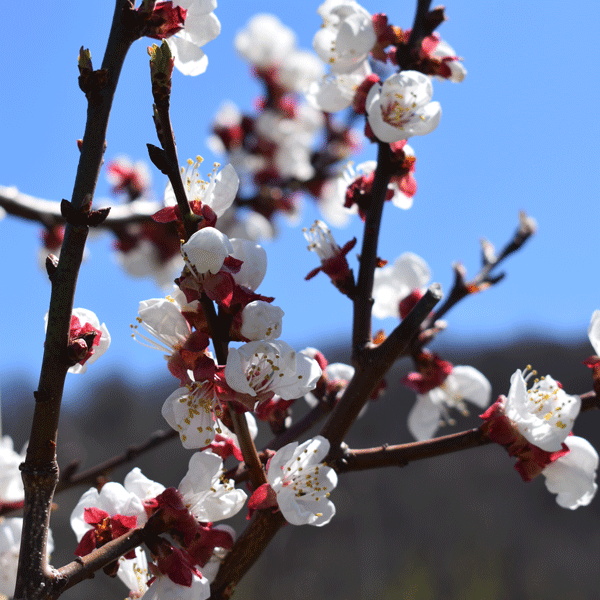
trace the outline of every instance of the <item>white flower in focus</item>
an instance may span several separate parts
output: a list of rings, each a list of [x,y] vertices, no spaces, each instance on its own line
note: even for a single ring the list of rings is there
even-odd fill
[[[9,436],[3,436],[0,440],[0,502],[18,502],[24,500],[24,491],[21,473],[19,467],[21,463],[25,460],[26,450],[26,446],[19,455],[13,448],[13,439]]]
[[[328,64],[334,73],[345,73],[350,71],[367,58],[376,41],[376,35],[370,13],[353,0],[328,0],[318,8],[318,12],[323,19],[323,26],[315,35],[313,39],[313,48],[323,61]]]
[[[266,251],[258,244],[249,240],[238,238],[232,238],[230,241],[233,248],[232,256],[237,259],[243,261],[240,272],[233,274],[234,281],[239,285],[255,291],[263,280],[266,273],[267,263],[267,258]]]
[[[299,445],[295,441],[278,450],[268,463],[267,478],[268,482],[277,495],[277,503],[286,521],[294,525],[310,524],[316,526],[322,526],[328,523],[335,514],[335,506],[329,499],[330,492],[337,486],[337,475],[332,468],[324,466],[322,462],[329,451],[329,441],[320,435]]]
[[[590,342],[594,349],[596,355],[600,355],[600,310],[595,310],[592,316],[588,330],[588,334]]]
[[[581,399],[577,396],[572,396],[563,391],[550,375],[535,380],[534,384],[528,391],[527,380],[536,373],[532,370],[527,374],[528,369],[523,373],[519,368],[511,377],[511,384],[505,403],[504,412],[527,441],[545,451],[550,452],[555,452],[561,449],[573,427],[574,421],[578,414],[581,406]]]
[[[240,511],[248,497],[244,491],[236,489],[232,481],[224,478],[223,462],[220,457],[208,451],[194,453],[190,459],[188,471],[180,483],[178,488],[189,511],[201,522],[213,522],[232,517]]]
[[[253,396],[278,395],[285,400],[289,400],[299,398],[314,388],[322,373],[321,369],[316,361],[305,354],[297,353],[286,342],[278,341],[256,341],[245,344],[238,348],[230,348],[225,369],[225,377],[229,386],[236,391]]]
[[[217,433],[222,433],[215,411],[220,409],[217,395],[211,380],[201,382],[193,382],[174,391],[165,401],[162,407],[162,415],[170,426],[179,433],[182,444],[187,449],[195,449],[204,447],[212,443]]]
[[[490,402],[491,394],[491,384],[483,374],[473,367],[469,366],[455,366],[441,385],[423,394],[417,394],[417,399],[408,416],[408,428],[412,435],[419,441],[429,439],[433,437],[440,425],[445,423],[454,424],[448,413],[449,408],[457,409],[465,415],[469,414],[464,401],[467,400],[481,408],[486,408]]]
[[[165,352],[170,356],[184,344],[191,332],[191,328],[181,312],[180,302],[185,303],[185,296],[178,288],[174,293],[175,299],[172,295],[165,298],[154,298],[140,302],[136,320],[154,339],[149,338],[138,331],[138,325],[131,326],[134,331],[131,336],[136,340],[136,335],[146,341],[141,344]]]
[[[248,23],[245,28],[238,33],[234,40],[234,45],[237,52],[246,60],[259,68],[266,68],[281,63],[296,47],[296,37],[294,32],[283,24],[276,16],[268,14],[256,14]]]
[[[573,510],[581,506],[587,506],[595,495],[597,490],[596,477],[599,461],[598,453],[588,441],[578,436],[568,436],[564,442],[571,451],[567,454],[559,458],[544,468],[542,472],[546,479],[545,483],[548,490],[552,493],[557,494],[556,501],[559,506]]]
[[[95,488],[91,488],[83,494],[78,503],[71,513],[70,523],[79,543],[88,530],[94,527],[84,521],[85,508],[98,508],[113,516],[117,514],[125,516],[137,516],[137,526],[144,525],[147,520],[146,513],[140,497],[134,493],[126,490],[124,486],[115,482],[108,482],[102,488],[101,493]]]
[[[127,492],[136,496],[143,502],[154,498],[163,492],[165,488],[163,485],[148,478],[144,475],[138,467],[134,467],[125,477],[123,487]]]
[[[208,64],[208,59],[201,47],[218,36],[221,29],[221,24],[213,12],[217,5],[216,0],[175,0],[173,5],[180,6],[187,11],[184,24],[184,28],[167,39],[168,44],[174,59],[176,68],[185,75],[195,76],[204,73]]]
[[[0,595],[7,597],[12,597],[15,591],[18,563],[23,522],[23,518],[2,518],[0,521]],[[54,550],[54,546],[52,532],[48,529],[47,550],[48,555]]]
[[[399,308],[400,301],[407,297],[414,289],[423,289],[431,279],[431,273],[427,264],[422,258],[412,253],[404,253],[394,261],[394,264],[375,270],[372,296],[374,300],[373,315],[380,320],[389,317],[399,318],[400,313]]]
[[[239,187],[239,178],[232,164],[228,164],[218,172],[219,163],[214,163],[213,171],[208,176],[208,181],[203,180],[198,169],[204,159],[197,155],[195,162],[188,158],[188,168],[182,172],[182,177],[188,201],[199,201],[213,210],[218,218],[232,205]],[[164,202],[166,206],[175,206],[177,203],[171,183],[169,181],[165,190]]]
[[[257,300],[246,305],[242,311],[241,315],[242,321],[241,334],[250,341],[265,340],[270,340],[278,338],[282,332],[282,319],[284,315],[284,311],[279,307],[263,301]]]
[[[381,84],[375,83],[369,91],[366,101],[366,108],[369,124],[374,134],[380,141],[390,143],[407,139],[412,136],[428,134],[438,126],[441,116],[441,105],[437,102],[431,102],[433,88],[430,78],[418,71],[404,71],[391,76]]]
[[[181,251],[185,262],[192,272],[198,276],[208,273],[217,274],[223,265],[225,258],[233,253],[233,247],[228,237],[213,227],[205,227],[192,235],[181,247]]]

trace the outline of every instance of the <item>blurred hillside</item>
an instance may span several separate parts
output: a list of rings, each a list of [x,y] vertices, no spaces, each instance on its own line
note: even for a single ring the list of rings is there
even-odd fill
[[[323,528],[287,526],[282,530],[234,595],[241,600],[263,599],[298,600],[326,598],[336,600],[495,600],[523,598],[530,600],[597,599],[598,565],[600,561],[600,501],[597,497],[589,507],[571,511],[559,508],[540,477],[527,485],[521,481],[504,449],[491,446],[395,468],[343,475],[332,497],[338,511],[333,521]],[[79,392],[64,411],[59,438],[59,462],[63,467],[76,458],[85,469],[146,439],[151,432],[167,427],[159,413],[163,400],[177,387],[175,379],[163,379],[141,385],[128,382],[125,371],[100,378],[82,377]],[[587,340],[569,345],[526,335],[503,347],[454,345],[432,347],[455,364],[471,364],[483,372],[492,382],[494,398],[508,391],[510,374],[530,363],[541,374],[551,373],[570,394],[591,390],[590,372],[580,362],[593,352]],[[410,365],[401,361],[389,375],[387,395],[372,404],[352,430],[347,441],[351,448],[412,441],[405,422],[415,395],[397,384]],[[15,380],[3,382],[2,433],[12,435],[17,449],[27,440],[35,382]],[[171,441],[134,462],[150,478],[175,487],[186,472],[190,451],[184,451],[178,441]],[[74,489],[55,498],[59,506],[51,521],[57,548],[51,560],[59,566],[71,560],[76,540],[68,525],[68,516],[84,489]],[[101,574],[64,594],[65,600],[85,597],[126,598],[125,586]],[[581,416],[574,431],[600,449],[600,415],[596,412]],[[458,417],[457,427],[440,430],[440,435],[478,425],[477,412],[467,418]],[[347,360],[335,350],[326,353],[330,362]],[[133,465],[115,471],[114,479],[120,482]],[[240,531],[245,523],[243,513],[231,524]],[[268,431],[262,431],[262,442],[270,439]],[[297,406],[295,416],[306,408]]]

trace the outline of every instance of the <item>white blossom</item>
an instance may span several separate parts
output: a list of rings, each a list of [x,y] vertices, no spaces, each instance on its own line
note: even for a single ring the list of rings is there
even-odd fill
[[[196,276],[200,276],[208,273],[217,274],[223,265],[225,258],[233,253],[233,247],[227,236],[213,227],[205,227],[196,232],[181,246],[181,250],[184,260],[187,265]]]
[[[441,105],[437,102],[431,102],[433,88],[430,78],[418,71],[404,71],[392,75],[381,84],[377,83],[372,86],[367,96],[366,103],[369,124],[374,134],[380,141],[390,143],[407,139],[412,136],[428,134],[436,128],[441,118]]]
[[[225,369],[225,377],[229,386],[236,391],[253,396],[271,394],[276,394],[285,400],[295,399],[302,396],[314,388],[322,373],[321,369],[315,360],[304,354],[295,352],[287,343],[280,340],[274,341],[255,341],[245,344],[238,348],[230,348]]]
[[[394,264],[375,270],[372,296],[374,300],[373,315],[380,320],[389,317],[399,318],[399,303],[415,289],[423,290],[431,278],[431,273],[427,264],[421,257],[412,253],[404,253],[394,261]]]
[[[597,490],[596,477],[599,461],[598,453],[588,441],[575,435],[566,437],[565,443],[571,451],[545,467],[542,473],[546,479],[546,487],[552,493],[557,494],[556,501],[559,506],[573,510],[581,506],[587,506],[593,498]]]
[[[258,244],[249,240],[238,238],[232,238],[230,241],[233,248],[232,254],[234,258],[243,261],[240,272],[233,274],[234,281],[239,285],[255,291],[263,280],[266,273],[267,263],[267,258],[266,251]]]
[[[199,168],[203,161],[202,157],[197,156],[195,162],[188,158],[188,168],[182,171],[183,181],[188,201],[200,201],[204,205],[209,206],[215,213],[218,218],[231,206],[237,194],[239,186],[239,178],[233,166],[228,164],[218,172],[219,163],[214,163],[213,169],[208,176],[208,181],[204,180],[200,174]],[[171,183],[169,181],[165,190],[164,201],[166,206],[175,206],[177,203]]]
[[[563,391],[550,375],[535,380],[534,384],[528,391],[527,380],[536,373],[518,370],[511,377],[511,383],[504,410],[506,415],[514,424],[523,437],[532,444],[547,452],[555,452],[561,449],[571,431],[575,419],[579,412],[581,405],[581,399],[577,396],[572,396]]]
[[[323,19],[323,26],[315,35],[313,39],[313,47],[322,60],[330,66],[332,72],[339,73],[345,73],[351,71],[360,63],[364,61],[375,44],[376,38],[371,14],[353,0],[328,0],[319,7],[318,12]]]
[[[131,326],[134,331],[131,336],[136,340],[136,335],[144,340],[141,344],[166,352],[169,356],[184,344],[191,332],[191,328],[181,312],[181,303],[185,304],[185,296],[178,288],[172,295],[165,298],[154,298],[140,302],[136,320],[154,339],[148,338],[145,334],[138,332],[138,325]]]
[[[281,308],[260,300],[256,300],[247,304],[241,312],[242,324],[240,331],[242,335],[250,341],[265,340],[270,340],[278,338],[282,332],[282,320],[284,313]]]
[[[92,507],[101,509],[111,515],[136,516],[138,526],[144,525],[147,520],[146,513],[141,499],[136,493],[129,491],[122,485],[116,482],[107,482],[99,493],[96,488],[91,488],[83,494],[78,503],[71,513],[70,523],[79,543],[88,530],[94,527],[84,521],[85,509]]]
[[[209,451],[194,453],[190,459],[188,472],[179,484],[178,488],[189,511],[201,522],[213,522],[232,517],[240,511],[244,504],[247,497],[245,492],[235,488],[232,481],[224,478],[223,462],[221,458]]]
[[[175,61],[175,66],[182,74],[193,76],[204,73],[208,64],[208,59],[201,47],[218,36],[221,29],[221,24],[213,12],[217,5],[216,0],[175,0],[173,5],[180,6],[187,11],[183,29],[167,39],[171,51]]]
[[[209,380],[201,382],[193,382],[174,391],[165,401],[162,407],[162,414],[169,425],[179,433],[182,444],[187,449],[201,448],[211,444],[217,433],[221,433],[221,427],[215,414],[215,410],[219,407],[218,398],[213,385]]]
[[[278,506],[286,520],[290,523],[296,525],[308,524],[318,526],[326,525],[335,514],[335,506],[329,499],[330,492],[337,486],[337,474],[332,468],[324,466],[322,462],[329,452],[330,442],[320,435],[299,445],[298,442],[291,443],[278,450],[268,463],[267,481],[276,493]]]
[[[469,414],[464,401],[467,400],[481,408],[487,407],[491,397],[491,385],[485,376],[472,366],[455,366],[441,385],[423,394],[417,394],[417,399],[408,416],[408,429],[417,440],[425,440],[433,437],[440,425],[454,423],[447,410],[451,408],[456,409],[466,415]]]

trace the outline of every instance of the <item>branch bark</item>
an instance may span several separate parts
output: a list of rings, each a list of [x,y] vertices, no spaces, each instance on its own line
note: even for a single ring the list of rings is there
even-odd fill
[[[57,588],[58,577],[55,571],[48,566],[46,550],[50,511],[55,487],[58,481],[58,468],[56,460],[57,431],[62,397],[68,363],[65,359],[75,289],[88,231],[88,225],[67,225],[61,254],[57,269],[51,278],[52,288],[47,333],[38,390],[34,395],[36,401],[28,451],[22,471],[25,492],[24,519],[15,598],[39,599],[50,597]],[[129,47],[138,36],[134,11],[128,0],[117,0],[113,20],[102,67],[106,74],[106,81],[96,95],[89,95],[86,127],[71,202],[74,211],[82,211],[93,196],[101,167],[110,112],[120,72]]]

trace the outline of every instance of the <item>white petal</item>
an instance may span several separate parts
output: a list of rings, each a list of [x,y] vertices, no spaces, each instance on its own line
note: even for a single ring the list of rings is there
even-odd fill
[[[124,486],[127,491],[136,495],[143,501],[154,498],[163,492],[166,488],[161,484],[149,479],[143,475],[140,469],[136,467],[127,474],[124,480]]]
[[[218,36],[221,30],[221,24],[215,14],[211,12],[203,12],[202,8],[196,4],[187,12],[184,28],[180,33],[188,40],[197,46],[202,46],[214,39]]]
[[[176,35],[167,40],[171,51],[175,60],[175,66],[183,75],[195,76],[204,73],[208,65],[208,59],[203,50],[193,43]]]
[[[235,282],[240,285],[255,291],[263,280],[266,273],[267,263],[267,258],[266,251],[258,244],[249,240],[238,238],[232,238],[230,241],[233,247],[232,255],[237,259],[243,261],[240,271],[233,275]]]
[[[411,434],[419,441],[431,439],[439,427],[440,423],[440,409],[438,405],[433,402],[429,392],[425,394],[417,394],[417,399],[408,416],[408,428]]]
[[[577,436],[569,436],[565,442],[570,449],[569,453],[546,467],[542,472],[546,479],[546,487],[552,493],[558,494],[556,500],[559,506],[573,510],[581,506],[585,506],[589,504],[597,491],[596,476],[599,460],[598,454],[590,443],[586,440]]]
[[[588,330],[588,334],[590,342],[594,349],[596,355],[600,355],[600,310],[596,310],[593,314],[591,320]]]
[[[182,244],[182,253],[186,262],[191,269],[200,275],[209,272],[214,274],[218,273],[222,266],[225,259],[228,255],[232,254],[234,249],[229,239],[224,234],[213,227],[206,227],[194,233],[186,243]]]
[[[491,396],[491,385],[485,376],[472,366],[455,366],[449,376],[452,377],[456,385],[456,392],[463,398],[473,403],[482,408],[488,407]]]

